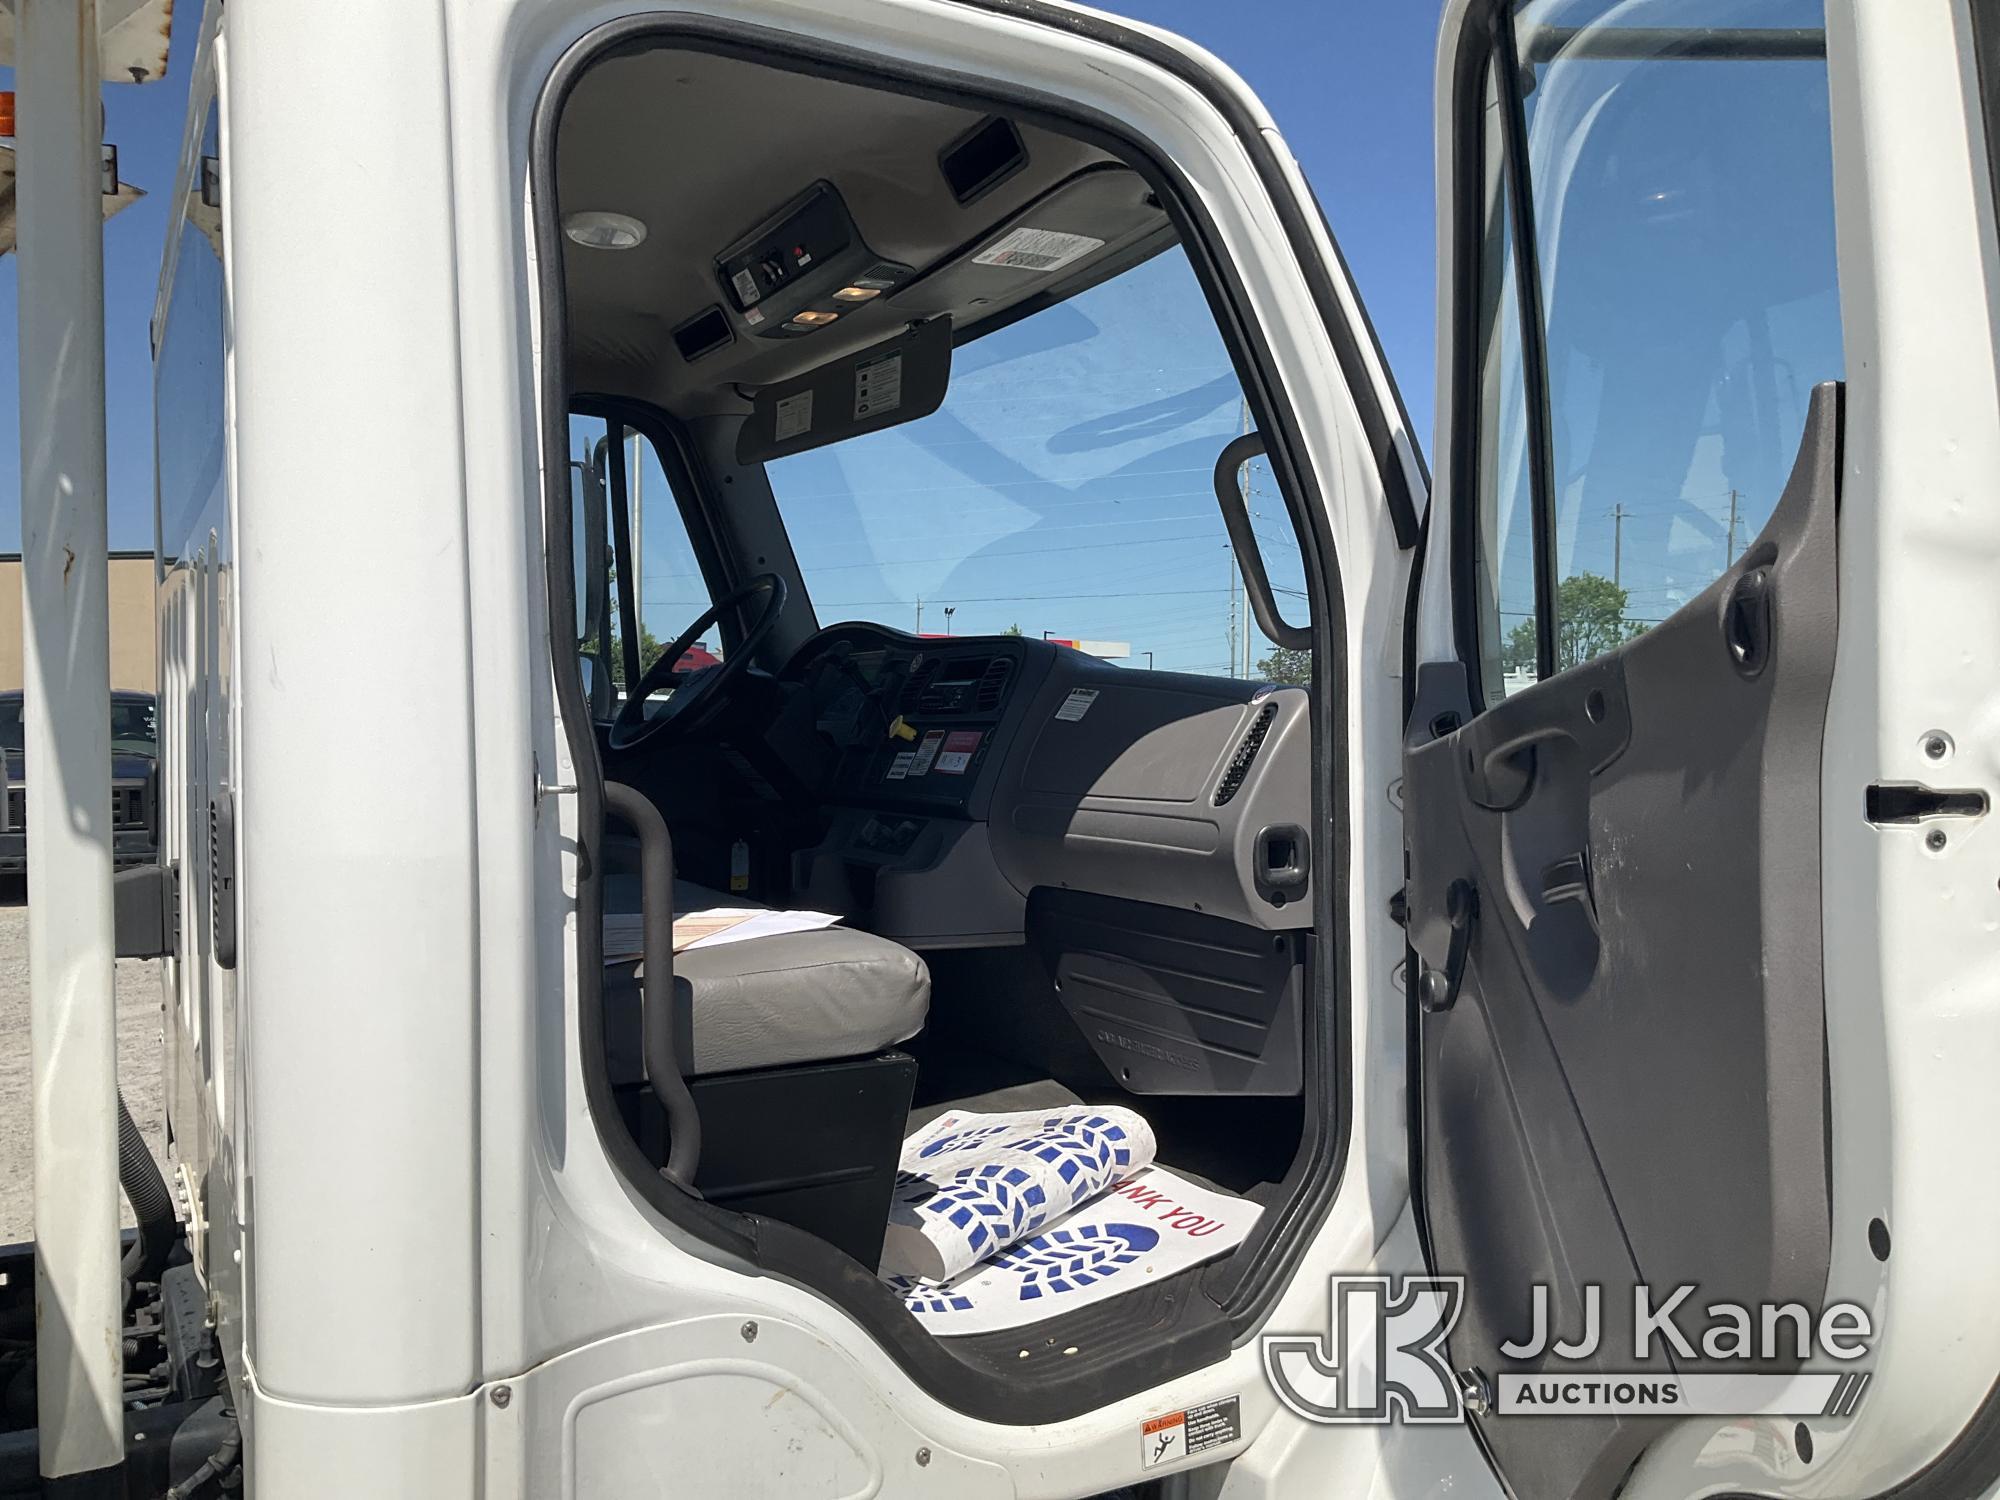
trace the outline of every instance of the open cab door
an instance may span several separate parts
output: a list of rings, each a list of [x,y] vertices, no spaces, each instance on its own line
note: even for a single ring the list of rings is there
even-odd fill
[[[1969,982],[1996,918],[1991,805],[1995,522],[1950,497],[1990,490],[1995,472],[1994,219],[1975,47],[1992,26],[1942,7],[1643,1],[1450,5],[1440,55],[1440,472],[1415,623],[1405,770],[1421,1214],[1432,1270],[1466,1279],[1450,1352],[1480,1441],[1514,1493],[1542,1497],[1885,1489],[1935,1462],[1950,1494],[1990,1484],[1991,1433],[1974,1418],[2000,1366],[1992,1310],[1949,1269],[1971,1247],[1993,1244],[1992,1174],[1946,1170],[1994,1057],[1993,987]]]

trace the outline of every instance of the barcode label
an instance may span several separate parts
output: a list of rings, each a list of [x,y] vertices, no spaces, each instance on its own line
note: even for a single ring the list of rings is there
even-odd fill
[[[1019,227],[1007,233],[974,257],[975,263],[1044,272],[1060,268],[1104,246],[1105,241],[1091,237],[1028,227]]]

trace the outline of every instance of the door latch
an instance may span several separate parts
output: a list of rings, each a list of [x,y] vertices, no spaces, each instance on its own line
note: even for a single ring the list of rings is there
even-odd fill
[[[1453,879],[1446,892],[1446,919],[1450,929],[1450,938],[1444,968],[1425,968],[1418,989],[1419,1002],[1425,1012],[1435,1014],[1448,1010],[1455,1004],[1463,983],[1473,928],[1479,909],[1478,892],[1469,879]]]

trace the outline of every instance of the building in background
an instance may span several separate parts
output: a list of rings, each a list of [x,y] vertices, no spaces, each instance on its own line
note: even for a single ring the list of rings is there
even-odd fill
[[[115,551],[109,555],[110,685],[113,691],[156,692],[155,566],[153,552]],[[24,687],[22,584],[22,565],[20,553],[0,554],[0,692],[18,692]]]

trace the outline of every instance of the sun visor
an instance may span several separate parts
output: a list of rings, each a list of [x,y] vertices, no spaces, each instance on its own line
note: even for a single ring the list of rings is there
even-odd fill
[[[896,310],[923,317],[948,312],[965,322],[980,321],[1030,297],[1051,293],[1090,275],[1092,268],[1133,265],[1173,242],[1174,231],[1151,188],[1138,173],[1120,164],[1103,162],[1067,178],[955,256],[887,297]]]
[[[858,352],[845,355],[799,377],[764,388],[753,398],[753,410],[738,433],[738,463],[766,462],[929,415],[939,407],[947,390],[951,365],[952,327],[950,318],[938,317]]]

